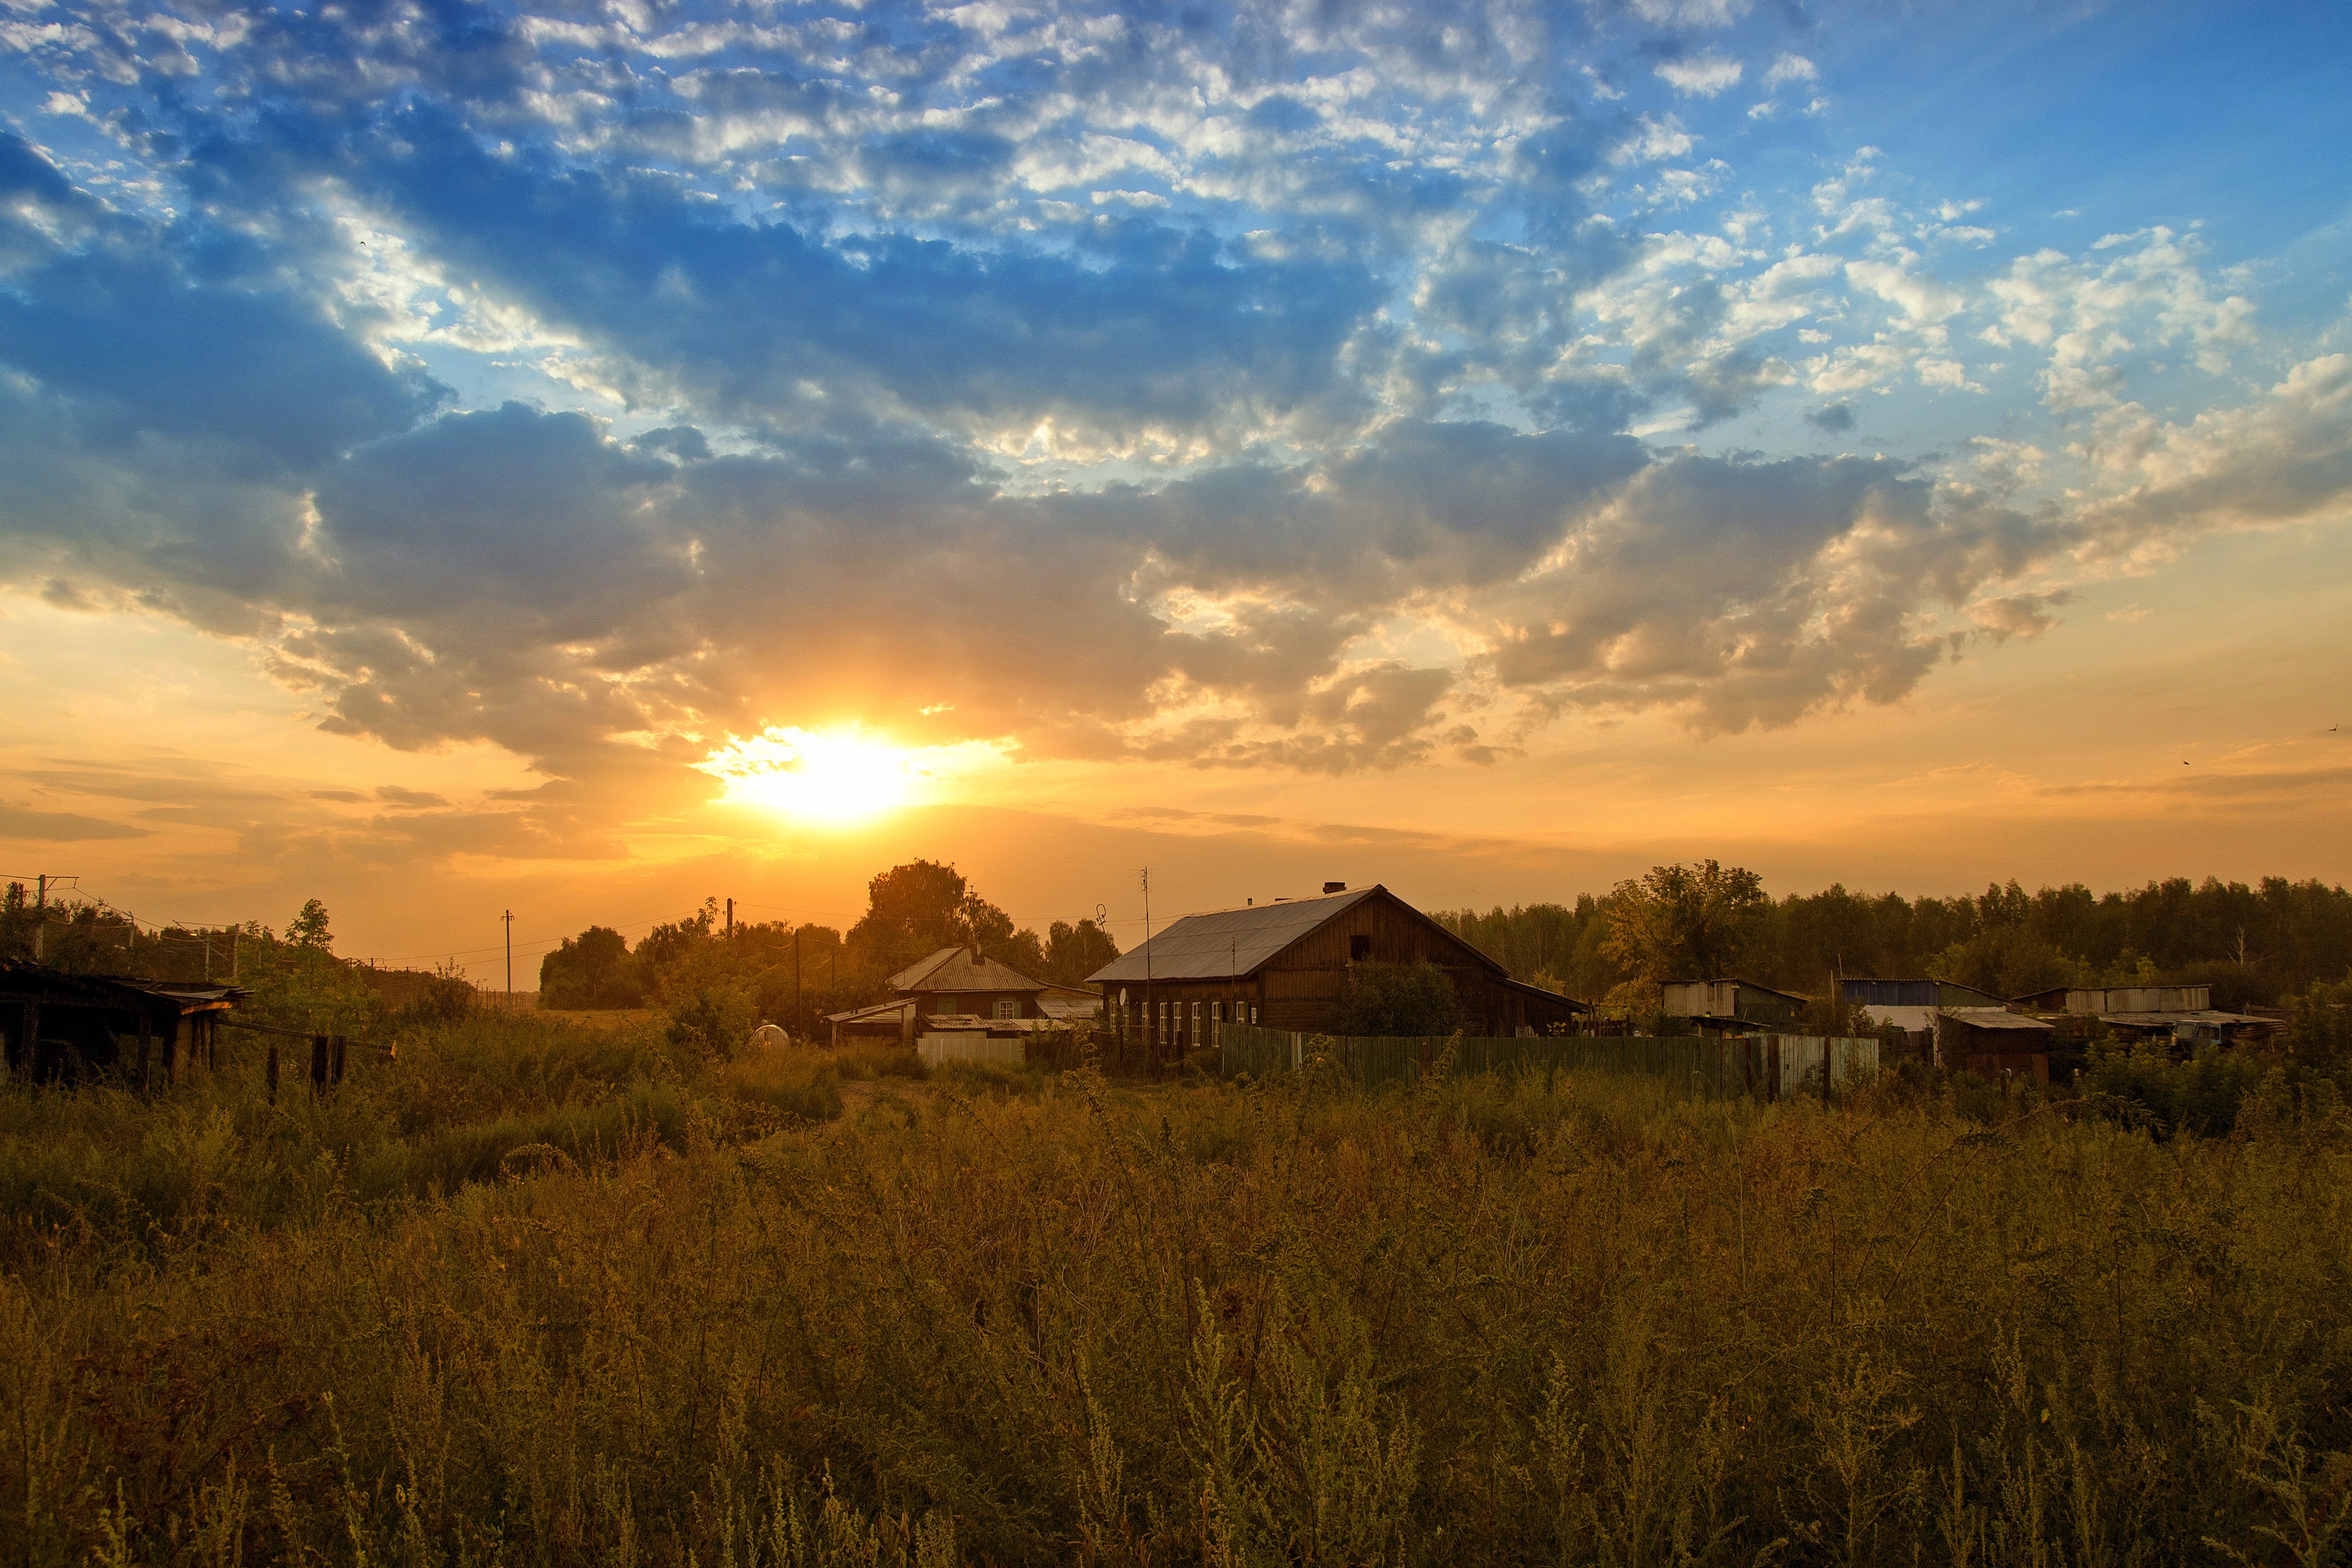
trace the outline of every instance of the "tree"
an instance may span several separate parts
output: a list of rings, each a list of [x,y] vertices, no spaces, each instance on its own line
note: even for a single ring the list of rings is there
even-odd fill
[[[1753,945],[1769,904],[1756,873],[1706,860],[1694,866],[1657,865],[1641,880],[1622,882],[1611,894],[1604,952],[1633,977],[1653,984],[1681,977],[1715,977],[1731,974]]]
[[[287,928],[284,941],[290,946],[331,954],[332,945],[328,911],[320,899],[314,897],[306,901]]]
[[[1120,951],[1115,940],[1092,919],[1082,919],[1075,925],[1055,920],[1048,928],[1043,973],[1035,977],[1063,985],[1080,986],[1096,970],[1118,957]]]
[[[1353,964],[1331,1021],[1331,1033],[1343,1036],[1426,1036],[1450,1033],[1454,1026],[1457,1000],[1451,977],[1439,967],[1425,960],[1411,965],[1374,961]]]
[[[1008,915],[976,894],[950,865],[919,860],[893,867],[869,881],[869,908],[845,936],[848,943],[873,957],[886,970],[897,969],[942,946],[971,944],[1001,961],[1038,963],[1034,933],[1017,933]]]
[[[566,938],[542,959],[539,985],[541,1006],[557,1009],[604,1009],[639,1006],[644,990],[633,972],[626,940],[614,929],[592,925],[576,938]]]

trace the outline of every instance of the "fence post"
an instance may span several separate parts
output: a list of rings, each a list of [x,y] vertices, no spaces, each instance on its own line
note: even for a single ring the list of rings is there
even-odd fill
[[[340,1033],[331,1037],[330,1082],[337,1085],[343,1080],[347,1051],[347,1038]]]
[[[314,1095],[323,1095],[328,1084],[330,1041],[328,1036],[322,1033],[310,1036],[310,1081]]]

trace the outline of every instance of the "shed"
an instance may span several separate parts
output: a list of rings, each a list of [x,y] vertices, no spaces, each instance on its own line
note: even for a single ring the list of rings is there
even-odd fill
[[[2110,1012],[2095,1015],[2114,1034],[2133,1041],[2165,1038],[2183,1046],[2193,1047],[2212,1044],[2231,1044],[2251,1037],[2263,1037],[2285,1027],[2284,1022],[2251,1015],[2206,1009]]]
[[[862,1042],[912,1046],[915,1037],[916,998],[900,998],[879,1003],[825,1015],[830,1030],[830,1043],[835,1046]]]
[[[1736,977],[1721,977],[1711,979],[1668,980],[1663,987],[1662,1008],[1667,1016],[1691,1019],[1706,1025],[1757,1025],[1777,1029],[1797,1024],[1811,998]]]
[[[1047,983],[1037,998],[1037,1008],[1043,1016],[1066,1025],[1080,1026],[1091,1024],[1101,1011],[1103,998],[1094,990]]]
[[[2015,1004],[2039,1013],[2081,1016],[2104,1016],[2116,1013],[2195,1012],[2211,1009],[2211,988],[2208,984],[2157,987],[2075,988],[2061,987],[2013,999]]]
[[[1954,982],[1924,977],[1909,978],[1840,977],[1833,981],[1833,995],[1842,1003],[1857,1008],[1871,1023],[1895,1026],[1912,1035],[1925,1036],[1932,1032],[1935,1010],[1947,1007],[2005,1007],[2004,998]]]
[[[2000,1008],[1972,1007],[1939,1009],[1935,1020],[1936,1061],[1941,1067],[1971,1071],[1994,1082],[2007,1075],[2030,1075],[2036,1082],[2049,1083],[2051,1041],[2053,1031],[2050,1023]]]
[[[1211,1044],[1226,1020],[1298,1031],[1327,1032],[1357,964],[1431,962],[1453,982],[1460,1027],[1470,1035],[1546,1033],[1591,1009],[1585,1004],[1512,978],[1502,965],[1379,884],[1351,891],[1334,883],[1322,894],[1186,915],[1088,977],[1101,993],[1106,1016],[1124,1037],[1150,1040],[1160,1051],[1180,1051]]]
[[[6,1071],[39,1082],[71,1082],[99,1071],[130,1073],[144,1083],[154,1072],[172,1082],[194,1067],[214,1064],[217,1016],[237,1007],[247,994],[239,988],[112,976],[68,974],[33,963],[0,962],[0,1031],[4,1031]]]

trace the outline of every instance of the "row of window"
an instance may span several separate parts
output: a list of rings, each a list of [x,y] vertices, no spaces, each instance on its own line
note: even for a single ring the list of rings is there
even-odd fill
[[[1225,1021],[1245,1022],[1254,1025],[1258,1022],[1258,1007],[1236,1002],[1194,1000],[1189,1004],[1189,1020],[1185,1002],[1162,1000],[1151,1008],[1150,1031],[1161,1046],[1172,1045],[1181,1036],[1196,1044],[1213,1040],[1216,1027]],[[1132,1027],[1141,1030],[1147,1025],[1146,1003],[1136,1002],[1128,1009]]]

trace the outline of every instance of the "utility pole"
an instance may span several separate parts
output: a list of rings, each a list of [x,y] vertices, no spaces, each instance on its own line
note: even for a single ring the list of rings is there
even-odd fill
[[[730,896],[726,901],[725,927],[727,938],[731,941],[735,925],[734,918],[735,900]]]
[[[506,994],[508,1006],[511,1008],[514,988],[513,981],[511,930],[512,914],[509,908],[504,914],[505,943]]]
[[[1139,880],[1143,901],[1146,937],[1143,953],[1146,967],[1145,1005],[1147,1020],[1145,1037],[1155,1060],[1160,1048],[1160,1023],[1154,998],[1150,947],[1151,937],[1151,925],[1149,904],[1150,867],[1141,868]]]
[[[33,946],[34,957],[37,963],[44,956],[46,926],[46,894],[50,877],[48,873],[37,873],[37,923]]]
[[[795,1020],[806,1028],[806,1009],[802,966],[802,927],[796,923],[793,932],[795,986]],[[808,1032],[812,1039],[814,1033],[812,1028]]]

